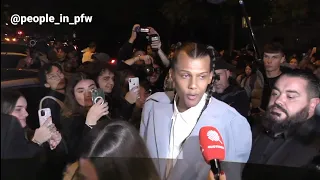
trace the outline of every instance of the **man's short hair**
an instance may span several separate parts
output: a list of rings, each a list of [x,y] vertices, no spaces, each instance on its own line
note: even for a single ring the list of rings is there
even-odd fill
[[[293,70],[282,74],[282,76],[295,77],[301,78],[307,81],[307,85],[306,90],[309,97],[309,99],[315,98],[319,98],[320,96],[320,83],[318,78],[312,73],[306,71],[300,70]]]
[[[284,54],[284,49],[282,45],[283,44],[281,44],[277,42],[271,42],[273,43],[269,43],[264,46],[264,53],[280,53]]]
[[[62,73],[62,68],[59,64],[55,63],[46,63],[48,64],[44,64],[40,69],[38,73],[38,75],[40,83],[41,84],[43,85],[47,83],[46,74],[51,72],[52,71],[52,67],[54,66],[57,67]]]
[[[96,43],[95,42],[91,42],[89,45],[89,48],[96,48]]]

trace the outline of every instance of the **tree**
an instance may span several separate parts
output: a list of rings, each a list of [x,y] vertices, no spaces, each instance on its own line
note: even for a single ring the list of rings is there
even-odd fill
[[[287,23],[298,23],[308,17],[308,0],[293,0],[295,1],[289,0],[271,0],[272,2],[271,18],[272,23],[276,23],[277,24],[282,23],[286,24]]]

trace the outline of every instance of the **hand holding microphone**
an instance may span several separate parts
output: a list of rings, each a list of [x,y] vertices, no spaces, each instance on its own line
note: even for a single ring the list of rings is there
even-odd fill
[[[220,161],[225,159],[225,150],[224,143],[221,136],[219,132],[216,128],[209,126],[205,126],[200,129],[199,136],[200,147],[202,152],[202,154],[206,162],[211,165],[211,167],[212,175],[210,171],[208,179],[209,178],[216,180],[225,179],[225,175],[221,172]]]

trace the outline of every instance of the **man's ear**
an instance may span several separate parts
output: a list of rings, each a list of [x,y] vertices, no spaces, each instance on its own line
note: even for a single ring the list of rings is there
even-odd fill
[[[286,56],[284,54],[281,59],[281,64],[285,62],[285,60]]]
[[[52,87],[47,83],[46,83],[43,85],[47,88],[48,88]]]
[[[307,118],[310,118],[315,115],[316,107],[319,106],[320,106],[320,98],[314,98],[310,100],[309,111],[309,116],[311,116]]]
[[[226,75],[228,80],[231,75],[232,77],[232,72],[230,70],[226,70]]]
[[[213,75],[214,77],[214,72],[212,70],[209,75],[209,80],[208,84],[210,84],[211,83],[213,78],[214,78]]]
[[[169,73],[169,77],[174,78],[174,70],[171,68],[170,67]]]

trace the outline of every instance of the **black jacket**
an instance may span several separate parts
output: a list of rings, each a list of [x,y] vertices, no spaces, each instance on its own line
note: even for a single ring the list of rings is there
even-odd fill
[[[250,109],[250,100],[244,88],[240,88],[242,87],[235,85],[231,85],[225,89],[223,93],[219,94],[217,93],[213,93],[213,97],[214,97],[219,100],[224,102],[237,110],[242,116],[247,117]]]
[[[28,179],[42,179],[42,163],[41,159],[43,152],[43,148],[36,144],[28,141],[25,136],[25,131],[21,126],[18,120],[13,117],[9,115],[1,114],[1,179],[24,179],[28,176]]]
[[[275,134],[271,131],[266,129],[261,125],[259,124],[253,128],[252,132],[253,134],[253,140],[251,154],[248,162],[251,163],[271,165],[275,165],[293,167],[301,167],[316,168],[312,165],[316,161],[315,157],[319,155],[320,150],[320,146],[319,121],[314,118],[312,118],[303,123],[296,126],[291,126],[287,131]]]
[[[119,95],[108,95],[107,93],[106,97],[106,101],[108,102],[110,117],[117,119],[121,119],[127,121],[129,120],[132,114],[135,104],[131,104],[124,99],[124,98]]]
[[[81,149],[83,141],[88,134],[91,130],[91,128],[85,124],[87,118],[83,115],[76,114],[69,117],[65,117],[63,116],[61,120],[62,130],[61,132],[63,137],[65,140],[67,148],[68,153],[67,151],[66,163],[73,163],[79,159],[81,152],[82,154]],[[97,123],[104,121],[110,120],[110,119],[106,117],[102,117]]]

